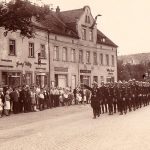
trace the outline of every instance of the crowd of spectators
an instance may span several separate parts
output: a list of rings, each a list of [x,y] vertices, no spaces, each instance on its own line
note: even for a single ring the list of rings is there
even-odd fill
[[[68,88],[64,88],[52,87],[51,89],[45,88],[41,88],[38,86],[33,86],[23,85],[25,86],[21,86],[13,88],[9,87],[3,87],[5,88],[0,87],[0,117],[5,116],[3,115],[8,116],[13,113],[15,114],[22,113],[35,112],[62,106],[69,106],[75,104],[83,104],[90,103],[90,100],[91,92],[88,90],[78,87],[72,90],[71,88],[67,87]]]

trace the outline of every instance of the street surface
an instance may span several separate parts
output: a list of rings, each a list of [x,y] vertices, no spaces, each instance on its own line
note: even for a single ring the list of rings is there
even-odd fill
[[[92,119],[92,110],[89,105],[80,105],[76,106],[62,107],[50,109],[40,112],[19,114],[8,117],[4,117],[0,119],[0,150],[150,150],[150,106],[144,107],[140,109],[122,116],[118,114],[112,115],[104,114],[96,119]]]

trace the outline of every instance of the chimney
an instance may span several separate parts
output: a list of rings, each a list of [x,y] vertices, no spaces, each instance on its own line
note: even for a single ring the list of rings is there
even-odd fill
[[[60,11],[59,5],[58,7],[57,5],[56,12],[57,13],[61,12]]]

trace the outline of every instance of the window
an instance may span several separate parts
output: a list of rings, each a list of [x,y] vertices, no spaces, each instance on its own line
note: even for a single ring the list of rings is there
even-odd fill
[[[90,17],[88,15],[88,23],[90,23]]]
[[[88,16],[86,15],[85,19],[85,23],[88,23]]]
[[[106,54],[106,65],[109,66],[109,56],[110,55]]]
[[[83,63],[83,50],[79,50],[79,63]]]
[[[85,23],[90,23],[90,18],[87,14],[85,18]]]
[[[59,60],[59,47],[58,46],[54,46],[54,60]]]
[[[15,40],[9,40],[9,55],[16,55],[16,45]]]
[[[97,53],[95,51],[93,54],[93,64],[96,65],[97,65]]]
[[[86,54],[86,62],[89,63],[90,63],[90,51],[87,51]]]
[[[76,57],[75,56],[76,52],[75,54],[75,49],[71,49],[71,61],[74,62],[75,62]]]
[[[98,76],[93,76],[93,82],[97,82],[98,84]]]
[[[67,48],[65,46],[63,49],[63,59],[61,60],[66,61],[67,61]]]
[[[41,58],[46,58],[46,54],[45,45],[41,44]]]
[[[92,41],[93,41],[93,31],[90,31],[89,34],[89,40]]]
[[[82,29],[82,39],[85,40],[86,40],[86,29]]]
[[[114,55],[112,55],[112,66],[114,66],[115,65],[114,60]]]
[[[103,54],[101,52],[100,57],[100,64],[103,65]]]
[[[34,57],[34,43],[29,43],[29,57]]]

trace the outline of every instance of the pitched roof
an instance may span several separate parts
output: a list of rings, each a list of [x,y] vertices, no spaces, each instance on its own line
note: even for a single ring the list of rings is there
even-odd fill
[[[76,19],[79,19],[82,14],[83,14],[84,10],[83,8],[79,9],[78,9],[66,11],[61,11],[59,14],[59,16],[62,20],[63,21],[66,23],[74,23],[78,20]]]
[[[105,45],[113,46],[114,47],[119,47],[113,42],[99,30],[97,28],[97,43]]]
[[[51,11],[44,19],[40,19],[39,21],[39,25],[40,23],[42,27],[46,27],[48,29],[53,33],[60,35],[69,36],[75,38],[79,38],[77,29],[76,24],[77,26],[77,21],[83,13],[85,8],[84,6],[83,8],[72,10],[57,12],[55,12]],[[98,29],[97,32],[97,43],[111,46],[115,47],[119,47],[114,43],[100,31]],[[105,41],[102,40],[105,39]]]
[[[53,33],[60,35],[68,36],[76,38],[78,38],[78,37],[77,33],[76,33],[70,29],[69,28],[66,24],[59,19],[55,12],[53,12],[49,13],[47,16],[46,15],[44,19],[40,19],[39,22],[42,26],[44,26],[48,29]]]

